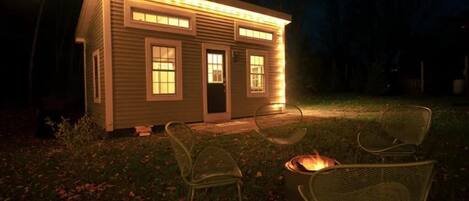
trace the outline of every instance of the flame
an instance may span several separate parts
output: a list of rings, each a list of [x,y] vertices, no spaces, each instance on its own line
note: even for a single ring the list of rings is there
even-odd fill
[[[317,171],[321,169],[329,167],[334,165],[334,161],[331,160],[320,156],[318,152],[317,151],[315,155],[309,155],[299,159],[298,161],[306,170],[311,171]]]

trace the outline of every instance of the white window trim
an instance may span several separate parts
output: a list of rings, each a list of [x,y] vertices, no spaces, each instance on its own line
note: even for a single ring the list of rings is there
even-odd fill
[[[269,57],[268,51],[261,50],[247,49],[246,52],[246,91],[247,97],[254,98],[264,97],[268,97],[269,95],[269,85],[270,81],[269,79],[270,65],[268,55]],[[251,71],[250,57],[251,55],[262,56],[264,57],[264,77],[265,81],[264,86],[264,92],[252,92],[251,90],[251,86],[250,69]]]
[[[133,28],[150,30],[163,32],[167,32],[179,34],[190,35],[196,35],[196,16],[194,12],[190,12],[186,10],[178,8],[166,6],[155,2],[150,2],[130,0],[124,0],[124,26]],[[135,9],[168,15],[170,16],[187,18],[189,21],[189,28],[175,27],[175,26],[137,21],[132,19],[132,10]]]
[[[235,41],[257,44],[267,46],[273,46],[276,44],[277,36],[276,32],[274,28],[261,25],[252,23],[237,21],[234,24],[234,30],[235,28],[234,35]],[[239,28],[242,27],[248,29],[254,30],[271,33],[273,38],[272,40],[267,40],[242,36],[239,33]]]
[[[175,40],[160,39],[154,38],[145,38],[145,46],[146,80],[146,101],[178,101],[183,100],[183,81],[182,64],[182,42]],[[165,94],[159,95],[153,94],[152,73],[153,68],[152,63],[152,46],[159,45],[164,46],[175,47],[176,49],[176,94],[167,95]]]
[[[92,77],[93,81],[93,97],[94,103],[101,103],[101,73],[100,66],[101,68],[100,61],[100,53],[99,48],[92,53],[92,63],[93,73]],[[94,58],[96,57],[97,59],[97,66],[95,66]],[[96,98],[96,85],[97,87],[98,91],[98,95]],[[97,75],[98,77],[96,78],[95,76]],[[96,82],[97,79],[97,84]],[[97,73],[96,71],[97,69]]]

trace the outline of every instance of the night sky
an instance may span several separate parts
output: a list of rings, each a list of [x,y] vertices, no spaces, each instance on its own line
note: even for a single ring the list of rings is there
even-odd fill
[[[332,64],[338,68],[337,72],[345,71],[341,67],[352,68],[368,66],[365,71],[370,72],[376,64],[384,64],[383,73],[398,67],[401,73],[413,77],[416,64],[422,59],[431,61],[431,77],[437,75],[441,77],[442,73],[447,76],[440,81],[452,78],[463,66],[462,58],[468,51],[469,1],[465,0],[305,0],[301,1],[275,0],[249,0],[249,2],[293,14],[293,22],[287,27],[287,68],[291,68],[289,77],[291,86],[298,85],[312,86],[302,89],[311,92],[334,91],[364,91],[359,84],[352,88],[354,75],[337,76],[341,79],[332,83],[322,80],[315,80],[317,75],[324,77],[335,77],[336,72],[325,71]],[[45,0],[44,12],[40,24],[33,74],[34,96],[36,101],[44,97],[56,97],[69,100],[80,100],[82,96],[82,59],[80,46],[74,43],[74,32],[82,0]],[[3,52],[1,62],[1,76],[2,105],[18,105],[26,102],[27,97],[28,69],[35,26],[41,0],[1,0],[0,4],[1,10],[1,41]],[[439,93],[446,89],[434,89]],[[455,66],[454,70],[445,65]]]

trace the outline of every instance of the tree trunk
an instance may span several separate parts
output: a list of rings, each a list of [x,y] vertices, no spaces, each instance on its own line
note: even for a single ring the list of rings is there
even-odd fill
[[[33,80],[34,62],[34,58],[36,50],[36,47],[39,29],[42,16],[44,8],[45,2],[45,0],[41,0],[38,15],[36,19],[36,24],[34,32],[33,40],[32,45],[28,71],[28,102],[30,106],[32,105],[33,101]]]
[[[465,69],[464,73],[465,81],[465,86],[466,84],[465,88],[467,96],[469,96],[469,64],[468,57],[466,54],[465,59]]]

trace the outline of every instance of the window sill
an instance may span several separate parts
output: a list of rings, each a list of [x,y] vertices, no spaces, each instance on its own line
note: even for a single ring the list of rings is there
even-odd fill
[[[268,93],[267,92],[259,93],[255,93],[249,92],[248,94],[247,92],[247,97],[250,98],[264,98],[268,97]]]
[[[147,96],[146,101],[148,102],[165,101],[182,101],[183,99],[182,95],[149,95],[151,96]]]

